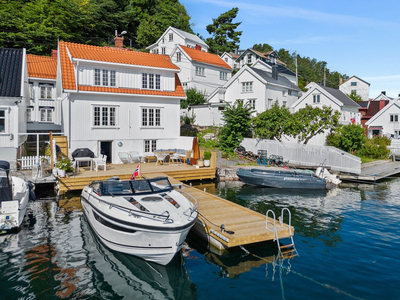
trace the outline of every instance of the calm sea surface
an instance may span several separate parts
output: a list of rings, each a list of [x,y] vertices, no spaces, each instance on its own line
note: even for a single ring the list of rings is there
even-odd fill
[[[236,182],[202,184],[197,187],[262,213],[271,208],[278,215],[282,207],[288,207],[292,213],[292,224],[295,228],[295,242],[299,255],[283,261],[273,260],[277,253],[276,245],[268,243],[246,248],[250,255],[240,248],[221,256],[193,236],[189,237],[184,251],[178,254],[168,266],[162,267],[136,258],[111,251],[97,240],[84,217],[77,197],[63,200],[45,199],[30,203],[29,215],[20,233],[0,236],[0,299],[222,299],[400,299],[400,177],[377,185],[349,185],[327,192],[291,192],[273,189],[255,188],[240,185]]]

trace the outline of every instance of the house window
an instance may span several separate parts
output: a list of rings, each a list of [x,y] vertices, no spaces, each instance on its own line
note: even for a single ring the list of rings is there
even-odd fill
[[[166,54],[166,49],[167,48],[163,47],[161,49],[162,54],[166,55],[164,54]]]
[[[155,127],[153,126],[160,127],[161,125],[161,109],[159,108],[142,108],[142,126],[145,127]]]
[[[145,154],[147,152],[154,152],[157,148],[157,140],[144,140],[144,150]]]
[[[53,117],[52,119],[53,113],[53,108],[40,108],[40,122],[53,122]]]
[[[179,51],[177,54],[177,62],[180,62],[181,60],[181,54]]]
[[[197,67],[196,65],[196,75],[200,76],[204,76],[204,67]]]
[[[228,62],[228,58],[225,58],[225,62]]]
[[[252,82],[243,82],[242,85],[242,92],[252,92],[253,90],[252,86]]]
[[[247,63],[250,64],[251,64],[252,60],[252,56],[250,53],[247,57]]]
[[[94,106],[93,109],[93,126],[98,127],[105,127],[116,126],[116,107],[112,106]]]
[[[116,85],[116,72],[113,70],[111,70],[110,73],[110,86],[111,86],[115,87]]]
[[[0,110],[0,132],[3,133],[5,132],[5,110]]]
[[[142,76],[142,87],[143,89],[147,89],[147,73],[143,73]]]
[[[159,90],[160,90],[160,75],[158,74],[154,75],[156,76],[156,89]]]
[[[169,41],[173,41],[173,33],[170,33],[169,36]]]
[[[43,99],[51,99],[52,97],[52,88],[54,88],[50,85],[40,85],[40,98]]]
[[[154,89],[154,74],[150,74],[148,75],[149,77],[149,89]]]
[[[220,79],[223,80],[227,80],[227,74],[229,73],[225,72],[222,72],[221,70],[220,75]]]
[[[268,101],[268,108],[271,108],[273,104],[273,99],[269,98]]]
[[[286,97],[286,91],[284,89],[282,92],[283,97]]]
[[[320,95],[313,95],[313,103],[320,103]]]
[[[162,44],[166,43],[165,42],[165,38],[162,38]]]
[[[254,109],[256,108],[256,99],[249,99],[248,102],[251,108]]]
[[[398,122],[398,115],[396,114],[391,114],[390,117],[390,122],[394,123],[392,122]]]
[[[27,110],[27,122],[31,122],[32,120],[33,107],[28,107]]]
[[[95,69],[95,85],[101,85],[101,70],[99,69]]]
[[[109,85],[108,76],[108,72],[107,70],[103,70],[103,83],[102,81],[103,85],[102,83],[103,86],[107,86]]]
[[[113,70],[99,69],[95,69],[95,71],[94,84],[98,86],[116,86],[116,72]]]
[[[288,90],[288,95],[291,96],[292,94],[292,90]]]
[[[351,82],[351,86],[357,86],[357,82]]]

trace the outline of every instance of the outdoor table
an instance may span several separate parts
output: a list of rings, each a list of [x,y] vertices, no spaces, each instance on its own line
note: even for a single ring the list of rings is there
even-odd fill
[[[92,166],[93,158],[89,157],[75,157],[75,159],[74,159],[76,162],[76,169],[78,174],[79,172],[79,168],[80,162],[89,162],[90,164],[90,171],[92,171]]]

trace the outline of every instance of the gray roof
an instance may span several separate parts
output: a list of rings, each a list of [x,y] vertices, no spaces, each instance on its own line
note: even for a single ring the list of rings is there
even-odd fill
[[[171,27],[187,39],[193,40],[194,41],[199,44],[207,45],[208,46],[204,41],[200,39],[197,35],[189,33],[185,31],[178,29],[174,27]]]
[[[21,95],[22,64],[23,60],[23,49],[0,48],[0,97],[20,97]]]
[[[279,64],[277,64],[278,68],[278,72],[281,73],[288,74],[286,75],[296,76],[296,74],[284,66],[283,66]],[[270,65],[272,68],[272,62],[268,61],[266,61],[266,64]]]
[[[344,104],[344,105],[349,106],[355,107],[359,108],[361,106],[358,104],[341,91],[337,89],[335,89],[318,84],[319,88],[320,87],[329,93]]]
[[[269,72],[259,69],[251,67],[250,68],[261,77],[268,82],[281,85],[286,87],[292,90],[300,91],[300,89],[296,86],[289,80],[286,77],[282,76],[278,76],[278,79],[279,80],[274,79],[271,72]],[[278,75],[279,75],[279,67],[278,69]]]

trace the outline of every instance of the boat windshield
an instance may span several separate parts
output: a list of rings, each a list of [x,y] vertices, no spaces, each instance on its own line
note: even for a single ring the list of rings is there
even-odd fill
[[[0,168],[0,198],[2,201],[7,200],[12,200],[12,187],[8,176],[7,171],[2,168]]]
[[[109,195],[113,196],[118,195],[131,195],[156,193],[165,192],[172,190],[172,186],[167,178],[154,178],[156,179],[140,180],[131,180],[121,181],[117,180],[105,181],[102,182],[102,195]]]

